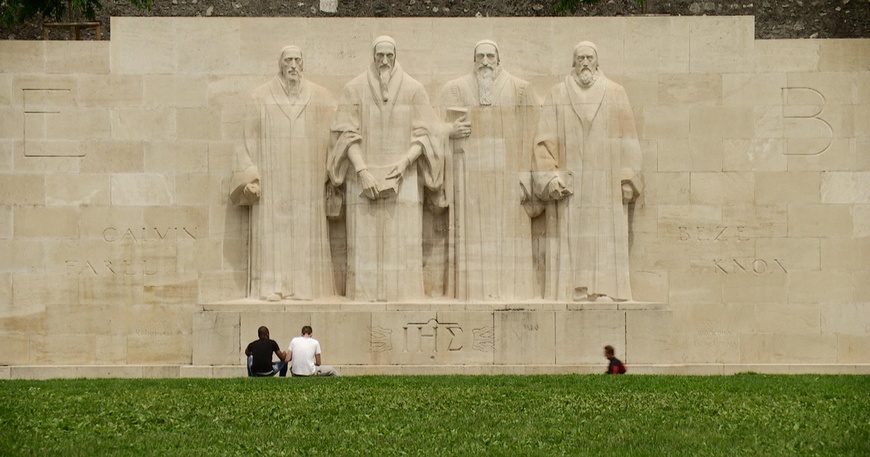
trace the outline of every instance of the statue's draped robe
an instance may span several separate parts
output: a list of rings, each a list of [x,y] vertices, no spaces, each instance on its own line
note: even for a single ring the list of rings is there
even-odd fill
[[[250,215],[249,297],[263,298],[274,293],[294,299],[310,299],[335,295],[327,222],[324,209],[324,192],[326,181],[325,165],[329,142],[329,131],[325,128],[334,112],[334,101],[325,89],[304,79],[299,96],[291,100],[284,91],[279,76],[275,77],[252,93],[253,103],[245,122],[243,147],[236,152],[236,170],[232,185],[232,199],[239,204],[246,204],[241,191],[247,183],[259,179],[260,199],[252,204]]]
[[[642,159],[632,111],[624,88],[601,75],[587,94],[586,104],[580,102],[580,87],[570,75],[551,89],[543,105],[535,140],[532,165],[534,189],[539,197],[546,199],[546,187],[557,171],[573,173],[573,186],[568,183],[573,194],[547,206],[547,257],[545,297],[558,300],[571,300],[586,294],[600,294],[622,300],[632,300],[629,276],[629,257],[627,209],[622,202],[621,183],[625,181],[632,183],[639,194],[643,190],[640,175]]]
[[[443,153],[430,132],[437,126],[437,119],[422,85],[402,71],[397,62],[388,87],[388,102],[382,100],[379,77],[373,64],[366,72],[351,80],[344,88],[331,129],[333,141],[327,163],[328,172],[333,185],[345,185],[347,236],[347,297],[357,301],[394,301],[406,299],[419,299],[424,296],[422,270],[422,206],[424,186],[435,192],[443,186]],[[383,170],[405,158],[412,143],[419,143],[423,150],[421,156],[405,170],[397,196],[372,201],[363,196],[358,176],[347,156],[348,147],[359,142],[363,159],[373,175],[386,175]]]
[[[472,132],[467,139],[451,140],[450,157],[454,193],[450,211],[453,223],[455,249],[452,261],[454,272],[456,297],[465,300],[504,300],[532,298],[535,294],[535,276],[532,253],[531,220],[521,204],[523,196],[522,180],[528,188],[529,156],[537,109],[537,100],[529,84],[501,69],[493,83],[490,98],[492,106],[479,106],[478,81],[474,73],[449,82],[442,88],[437,103],[449,122],[454,119],[448,114],[451,107],[467,108]]]

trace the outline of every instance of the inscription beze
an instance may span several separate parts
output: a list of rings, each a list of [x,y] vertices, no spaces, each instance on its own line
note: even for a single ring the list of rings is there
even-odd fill
[[[783,263],[783,259],[768,259],[736,258],[730,259],[714,259],[713,263],[716,268],[717,273],[731,274],[742,273],[748,273],[758,275],[763,275],[781,272],[788,273]]]

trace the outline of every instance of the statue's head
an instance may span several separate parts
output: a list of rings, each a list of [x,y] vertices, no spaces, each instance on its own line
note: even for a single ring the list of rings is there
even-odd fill
[[[475,71],[479,71],[487,69],[497,70],[500,64],[500,58],[498,46],[494,41],[488,40],[481,40],[474,46],[474,53]]]
[[[301,78],[303,70],[303,62],[301,48],[291,45],[283,48],[278,62],[279,68],[279,76],[288,82],[298,82]]]
[[[574,49],[573,60],[573,67],[576,79],[583,86],[589,86],[597,79],[598,67],[598,55],[595,43],[584,41],[577,44]]]
[[[391,37],[385,35],[375,38],[372,44],[374,61],[379,70],[391,69],[395,66],[396,54],[396,41]]]

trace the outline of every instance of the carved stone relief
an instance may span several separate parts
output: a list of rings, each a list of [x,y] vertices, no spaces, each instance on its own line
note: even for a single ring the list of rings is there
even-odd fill
[[[401,68],[396,41],[383,35],[371,43],[372,61],[368,69],[346,84],[328,130],[323,127],[333,104],[326,90],[303,78],[302,51],[290,45],[281,52],[278,74],[254,91],[234,174],[231,201],[250,207],[249,297],[273,301],[327,297],[343,291],[351,301],[391,302],[435,296],[470,301],[505,301],[541,298],[562,301],[632,301],[628,260],[630,209],[644,188],[640,173],[641,153],[630,106],[624,89],[599,71],[596,45],[583,41],[574,50],[574,71],[551,90],[542,110],[529,83],[503,69],[501,48],[492,40],[479,41],[472,50],[471,73],[444,84],[433,107],[423,86]],[[533,238],[533,217],[547,228]],[[329,245],[345,247],[347,256],[333,256]]]

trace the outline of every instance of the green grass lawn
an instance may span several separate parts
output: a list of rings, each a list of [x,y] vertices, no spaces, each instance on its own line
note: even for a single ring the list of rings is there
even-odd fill
[[[0,455],[577,455],[629,454],[634,455],[870,455],[870,376],[769,376],[748,374],[728,377],[613,376],[458,376],[228,379],[0,381]]]

